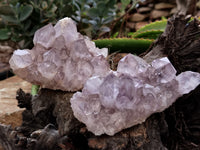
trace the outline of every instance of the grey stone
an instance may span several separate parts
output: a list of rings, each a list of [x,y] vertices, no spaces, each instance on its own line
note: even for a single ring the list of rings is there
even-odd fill
[[[169,3],[159,3],[155,5],[155,9],[159,10],[162,9],[171,9],[175,7],[176,6]]]
[[[142,14],[138,13],[136,13],[132,15],[131,16],[129,20],[132,22],[136,22],[143,21],[146,17],[147,19],[147,15]]]
[[[153,19],[157,19],[163,17],[168,17],[170,14],[170,12],[168,11],[157,10],[153,10],[150,15],[151,18]]]
[[[139,7],[137,11],[140,13],[144,13],[152,11],[151,10],[151,8],[149,7],[140,7],[140,9]]]

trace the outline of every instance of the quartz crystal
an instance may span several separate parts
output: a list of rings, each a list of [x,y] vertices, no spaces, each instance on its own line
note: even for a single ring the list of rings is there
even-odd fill
[[[151,64],[147,64],[144,60],[134,55],[129,54],[120,60],[117,70],[111,72],[105,76],[94,76],[88,79],[85,84],[82,92],[76,92],[71,99],[71,104],[75,117],[82,122],[86,124],[87,128],[96,135],[106,134],[113,135],[121,130],[143,122],[153,113],[162,111],[171,105],[178,97],[191,91],[200,84],[200,74],[189,71],[184,72],[177,76],[176,75],[176,71],[170,62],[166,57],[154,60]]]
[[[10,60],[10,65],[14,72],[16,74],[22,78],[34,84],[41,85],[42,88],[59,89],[66,91],[76,91],[82,89],[83,85],[90,76],[95,75],[100,75],[104,76],[106,74],[110,71],[109,65],[106,60],[108,53],[107,48],[99,49],[95,46],[94,42],[90,41],[88,37],[81,35],[77,30],[75,22],[69,18],[64,18],[58,22],[55,26],[49,24],[36,31],[35,35],[33,40],[34,46],[32,50],[24,49],[26,50],[16,50]]]

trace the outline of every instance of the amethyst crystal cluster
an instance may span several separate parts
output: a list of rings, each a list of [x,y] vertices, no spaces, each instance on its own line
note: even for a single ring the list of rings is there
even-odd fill
[[[40,29],[35,33],[33,42],[34,46],[32,50],[24,49],[26,50],[16,50],[10,60],[10,65],[14,72],[16,74],[22,78],[34,84],[40,85],[44,88],[56,89],[60,89],[66,91],[76,91],[82,89],[83,85],[87,79],[93,75],[104,75],[110,70],[105,57],[107,57],[107,48],[101,49],[96,48],[95,44],[86,37],[77,32],[76,24],[69,18],[65,18],[61,20],[53,27],[52,24],[49,24]]]
[[[107,54],[107,49],[98,49],[92,41],[78,33],[75,23],[69,18],[64,18],[57,23],[54,27],[50,24],[40,29],[35,33],[34,40],[34,46],[32,50],[16,50],[10,60],[11,67],[16,74],[22,78],[34,84],[37,84],[44,88],[59,89],[66,91],[76,91],[82,89],[82,92],[75,93],[71,99],[71,104],[75,117],[85,124],[90,131],[97,135],[105,134],[112,135],[124,129],[143,122],[147,117],[156,112],[161,112],[172,104],[178,97],[191,91],[200,83],[200,74],[188,71],[176,76],[176,71],[167,58],[162,58],[155,60],[150,64],[146,63],[142,58],[129,54],[121,60],[118,65],[117,71],[111,71],[106,60]]]
[[[88,130],[93,132],[96,135],[106,134],[113,135],[121,130],[143,122],[144,122],[147,117],[156,112],[161,112],[172,104],[178,97],[191,91],[198,85],[200,84],[200,74],[198,73],[188,71],[176,76],[176,71],[167,58],[167,57],[155,60],[149,65],[142,59],[136,56],[130,54],[119,61],[117,72],[113,71],[104,77],[96,76],[92,77],[86,82],[82,91],[74,94],[71,100],[71,105],[75,116],[87,126]]]

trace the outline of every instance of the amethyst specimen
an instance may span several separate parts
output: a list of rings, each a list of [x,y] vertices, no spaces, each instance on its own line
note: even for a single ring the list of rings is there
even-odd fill
[[[117,71],[112,71],[106,77],[95,76],[91,77],[85,84],[82,92],[75,93],[71,99],[71,104],[75,117],[82,122],[86,124],[87,128],[96,135],[106,134],[113,135],[121,130],[143,122],[144,122],[147,117],[156,112],[161,112],[172,104],[178,97],[191,91],[198,85],[200,84],[200,74],[190,71],[184,72],[177,76],[176,75],[176,71],[172,65],[166,57],[160,59],[154,60],[151,64],[147,64],[144,60],[136,56],[130,54],[119,61]]]
[[[69,18],[64,18],[57,23],[54,27],[50,24],[38,30],[35,34],[33,42],[34,46],[32,50],[16,50],[13,55],[10,61],[10,65],[14,72],[22,78],[34,84],[37,84],[44,88],[59,89],[66,91],[76,91],[83,88],[82,92],[78,92],[71,98],[71,105],[75,116],[81,121],[86,124],[87,128],[95,134],[100,135],[105,133],[109,135],[113,135],[121,130],[143,122],[148,117],[153,113],[162,111],[173,103],[178,97],[191,91],[200,83],[200,74],[188,71],[176,76],[176,71],[167,58],[158,59],[153,61],[151,65],[146,63],[143,59],[130,54],[119,61],[117,71],[111,71],[105,58],[107,55],[107,49],[101,49],[96,48],[95,44],[85,37],[78,33],[74,22]]]
[[[60,89],[66,91],[76,91],[82,89],[83,85],[90,76],[95,75],[105,75],[110,69],[105,57],[107,57],[107,48],[101,49],[96,48],[95,44],[86,37],[82,36],[77,30],[75,23],[69,18],[64,18],[57,23],[54,27],[50,24],[43,27],[36,32],[33,40],[34,46],[32,50],[24,49],[26,50],[16,50],[10,60],[10,65],[14,72],[16,74],[22,78],[34,84],[37,84],[44,88],[56,89]]]

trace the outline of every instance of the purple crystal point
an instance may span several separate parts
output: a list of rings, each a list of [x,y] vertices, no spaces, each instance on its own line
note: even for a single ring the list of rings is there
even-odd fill
[[[103,55],[105,57],[107,57],[108,53],[108,52],[107,48],[103,48],[100,50],[101,49],[97,50],[95,50],[99,48],[96,48],[96,46],[94,42],[90,41],[88,37],[85,37],[85,42],[87,46],[89,51],[94,55],[96,56]]]
[[[52,46],[55,39],[55,33],[56,33],[53,26],[51,25],[53,24],[49,24],[36,31],[34,37],[33,41],[34,45],[39,44],[40,44],[44,47],[48,49],[49,48]]]
[[[165,58],[158,59],[153,61],[152,64],[152,65],[155,69],[155,73],[157,73],[157,76],[161,83],[166,83],[170,81],[175,78],[176,74],[176,71],[172,64],[171,64],[167,58],[168,57],[163,57]]]
[[[96,135],[106,134],[113,135],[121,130],[143,122],[153,113],[162,111],[171,105],[178,97],[191,91],[198,85],[200,84],[200,74],[188,71],[176,76],[176,71],[170,62],[166,57],[159,59],[153,61],[151,65],[147,64],[144,60],[136,56],[129,54],[120,60],[117,71],[110,71],[105,77],[96,76],[89,78],[86,82],[82,92],[75,93],[71,99],[71,104],[75,117],[82,122],[86,124],[87,128]]]
[[[146,70],[149,65],[149,64],[146,63],[142,58],[135,56],[131,54],[128,54],[127,56],[123,58],[119,61],[117,70],[118,72],[130,74],[130,75],[135,76],[140,73],[146,71]]]
[[[21,69],[26,68],[32,63],[32,59],[30,51],[28,50],[20,51],[22,50],[16,50],[15,52],[14,50],[14,55],[12,60],[11,61],[11,67],[16,67],[14,68]]]
[[[75,23],[71,18],[65,17],[67,18],[64,18],[58,21],[58,22],[54,27],[54,28],[56,32],[55,38],[56,37],[63,36],[65,40],[65,44],[67,44],[78,39],[79,33],[77,32],[77,28]]]
[[[82,89],[84,84],[88,78],[94,75],[103,75],[107,74],[110,70],[109,65],[106,60],[107,55],[108,53],[106,48],[100,49],[95,46],[94,42],[91,41],[86,37],[77,32],[76,24],[72,19],[68,18],[64,18],[59,21],[54,27],[50,24],[47,25],[37,31],[36,31],[33,42],[34,42],[34,46],[31,51],[27,50],[16,50],[10,60],[11,67],[16,74],[26,80],[34,84],[38,84],[45,88],[56,89],[60,89],[66,91],[76,91]]]
[[[178,86],[179,92],[179,93],[183,94],[188,93],[192,90],[196,88],[199,85],[200,81],[200,74],[195,72],[187,71],[188,72],[183,72],[176,77],[176,78],[179,83],[179,88]]]

